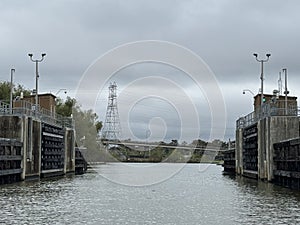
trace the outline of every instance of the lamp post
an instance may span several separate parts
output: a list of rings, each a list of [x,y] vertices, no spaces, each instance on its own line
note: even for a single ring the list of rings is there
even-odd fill
[[[268,58],[264,59],[260,59],[259,61],[258,56],[258,55],[259,54],[255,53],[253,54],[256,60],[257,61],[261,63],[261,78],[260,76],[261,82],[261,111],[262,109],[264,96],[263,91],[263,79],[264,81],[263,66],[264,62],[267,62],[268,61],[270,56],[272,55],[268,53],[267,55],[266,53],[266,57]]]
[[[12,111],[13,105],[13,101],[12,103],[13,95],[13,74],[15,71],[15,69],[11,69],[11,74],[10,89],[10,114],[12,114],[13,110]]]
[[[287,86],[287,69],[285,68],[281,70],[284,72],[285,76],[285,92],[284,90],[285,98],[285,113],[287,116],[288,112],[288,96],[289,92]]]
[[[61,91],[64,91],[65,94],[67,94],[67,89],[63,88],[62,88],[58,90],[55,95],[57,96]]]
[[[38,80],[39,76],[38,71],[38,63],[43,61],[43,60],[46,55],[46,53],[43,53],[41,54],[42,58],[38,60],[39,59],[35,59],[35,60],[31,57],[33,57],[33,54],[32,55],[31,53],[27,55],[31,58],[29,59],[36,64],[36,83],[35,98],[35,111],[39,110],[38,109]]]
[[[243,94],[245,94],[247,92],[251,93],[254,97],[255,94],[249,89],[245,89],[243,90]]]

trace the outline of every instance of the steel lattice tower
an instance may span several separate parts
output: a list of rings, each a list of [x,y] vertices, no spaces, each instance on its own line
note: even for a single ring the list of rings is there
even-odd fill
[[[115,82],[114,83],[110,83],[109,89],[108,104],[107,108],[105,121],[102,134],[102,138],[110,140],[117,140],[118,138],[121,134],[121,130],[117,105],[117,86]]]

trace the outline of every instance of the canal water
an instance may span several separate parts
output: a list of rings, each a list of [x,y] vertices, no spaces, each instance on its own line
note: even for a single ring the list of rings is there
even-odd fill
[[[300,224],[300,192],[265,183],[238,177],[232,177],[223,174],[221,166],[211,165],[187,164],[182,170],[171,177],[155,184],[140,187],[121,184],[105,178],[112,174],[116,176],[135,176],[132,170],[118,164],[97,165],[93,171],[83,175],[50,180],[43,180],[39,182],[30,182],[0,186],[0,224],[98,224],[215,224]],[[172,164],[166,164],[166,167],[172,167]],[[144,176],[152,176],[150,173]],[[204,170],[201,166],[205,166]]]

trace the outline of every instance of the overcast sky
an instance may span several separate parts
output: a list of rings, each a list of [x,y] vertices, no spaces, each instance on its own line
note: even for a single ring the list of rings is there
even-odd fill
[[[263,59],[266,52],[272,54],[269,62],[265,64],[265,91],[270,93],[277,88],[278,73],[283,68],[288,68],[290,95],[299,96],[300,53],[299,49],[300,31],[300,2],[296,0],[277,1],[271,0],[258,1],[248,0],[187,0],[183,1],[169,0],[160,1],[124,0],[120,1],[110,0],[77,0],[27,1],[1,0],[0,5],[0,80],[9,80],[9,72],[12,67],[16,69],[15,82],[22,84],[29,89],[33,89],[35,85],[34,65],[26,55],[31,52],[38,59],[43,51],[48,55],[40,65],[39,92],[51,92],[55,94],[60,88],[67,88],[69,96],[75,97],[78,84],[84,73],[92,63],[108,51],[126,43],[145,40],[160,40],[174,43],[189,49],[201,57],[215,75],[223,95],[227,112],[226,117],[227,126],[225,139],[234,139],[235,121],[239,116],[246,115],[252,111],[252,97],[250,93],[242,94],[242,89],[251,89],[256,95],[260,86],[260,66],[253,56],[256,51]],[[185,93],[191,98],[197,109],[201,129],[200,138],[209,139],[211,113],[209,109],[209,101],[205,97],[205,93],[196,90],[192,82],[176,69],[165,66],[143,64],[130,66],[117,73],[112,79],[118,83],[120,94],[119,108],[127,104],[132,94],[143,96],[143,91],[152,86],[157,98],[147,98],[140,102],[133,108],[130,115],[120,115],[124,127],[124,118],[128,118],[134,137],[144,139],[149,128],[154,140],[155,132],[161,131],[161,124],[165,126],[166,139],[180,139],[181,116],[173,105],[159,98],[159,91],[167,87],[156,81],[136,85],[128,90],[124,88],[141,77],[150,76],[160,76],[178,83],[184,89],[184,93],[178,95],[178,105]],[[101,120],[105,120],[105,112],[107,103],[108,85],[100,94],[95,109]],[[169,86],[171,95],[178,92],[173,88]],[[60,91],[59,96],[65,98],[64,93]],[[196,131],[191,128],[186,133]]]

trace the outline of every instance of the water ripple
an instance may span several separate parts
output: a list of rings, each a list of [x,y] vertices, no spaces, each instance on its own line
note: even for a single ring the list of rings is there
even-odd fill
[[[96,173],[88,173],[82,176],[76,176],[37,182],[30,182],[1,186],[0,191],[0,224],[95,224],[218,224],[300,224],[300,196],[299,192],[265,183],[238,177],[234,178],[222,175],[221,167],[212,165],[204,172],[199,172],[198,164],[189,164],[179,173],[167,181],[155,185],[144,187],[132,187],[115,184],[102,177],[100,173],[110,173],[117,170],[119,165],[103,165],[95,168]],[[127,171],[120,171],[120,175]]]

